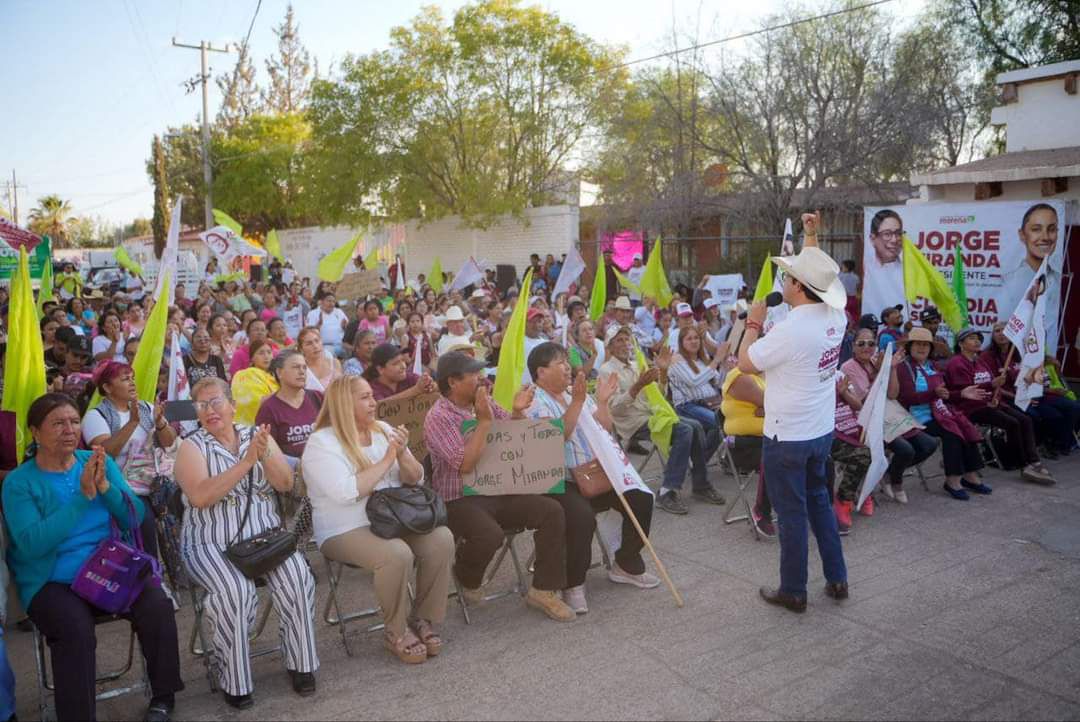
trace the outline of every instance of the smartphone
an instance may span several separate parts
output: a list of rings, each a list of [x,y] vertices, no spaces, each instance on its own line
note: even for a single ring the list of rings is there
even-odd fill
[[[165,419],[169,422],[188,421],[197,420],[197,414],[195,408],[194,402],[190,400],[165,401],[164,412]]]

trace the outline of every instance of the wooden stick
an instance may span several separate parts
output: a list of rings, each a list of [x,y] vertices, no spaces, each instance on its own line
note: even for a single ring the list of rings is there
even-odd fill
[[[1016,349],[1015,345],[1010,344],[1010,349],[1002,368],[1002,373],[1007,375],[1009,366]],[[992,406],[996,406],[999,401],[1002,387],[999,387],[995,389],[991,404]]]
[[[648,537],[643,530],[628,503],[622,494],[616,491],[616,494],[622,503],[625,513],[631,521],[639,536],[648,550],[660,575],[674,597],[677,607],[681,608],[685,605],[683,599],[670,578],[663,564],[657,555]]]

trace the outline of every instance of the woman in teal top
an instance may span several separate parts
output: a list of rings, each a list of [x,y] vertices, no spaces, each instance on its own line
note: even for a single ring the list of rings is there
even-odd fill
[[[124,531],[131,528],[129,501],[139,523],[144,509],[127,484],[116,464],[98,446],[92,451],[76,450],[80,434],[79,408],[69,396],[52,392],[37,399],[30,408],[26,420],[34,441],[26,461],[5,477],[2,491],[4,516],[10,542],[8,561],[23,606],[50,646],[56,693],[58,719],[94,720],[95,714],[96,643],[94,617],[103,613],[74,593],[70,586],[79,569],[110,532],[110,515]],[[124,617],[132,621],[141,644],[153,693],[145,720],[168,720],[173,708],[175,693],[184,687],[179,674],[178,640],[172,603],[159,586],[149,583]]]

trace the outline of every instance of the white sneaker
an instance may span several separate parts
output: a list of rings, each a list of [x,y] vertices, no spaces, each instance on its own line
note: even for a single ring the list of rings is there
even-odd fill
[[[885,497],[892,501],[896,501],[897,498],[891,484],[889,483],[884,483],[879,486],[881,491]]]
[[[586,614],[588,611],[584,585],[578,586],[562,590],[562,596],[564,603],[572,609],[577,614]]]
[[[894,492],[896,501],[902,504],[908,504],[908,498],[906,493],[903,489],[899,489]]]
[[[657,577],[646,572],[638,575],[631,575],[621,569],[618,565],[614,565],[612,569],[608,572],[608,577],[611,582],[619,584],[627,584],[635,586],[642,589],[649,589],[657,587],[661,582]]]

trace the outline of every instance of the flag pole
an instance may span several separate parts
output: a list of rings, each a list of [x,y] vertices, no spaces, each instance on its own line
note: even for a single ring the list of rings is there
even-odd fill
[[[682,608],[684,605],[684,600],[671,580],[665,567],[659,558],[647,535],[646,535],[634,513],[622,493],[616,492],[616,496],[620,499],[625,513],[632,523],[643,543],[649,552],[660,575],[674,598],[677,607]]]

